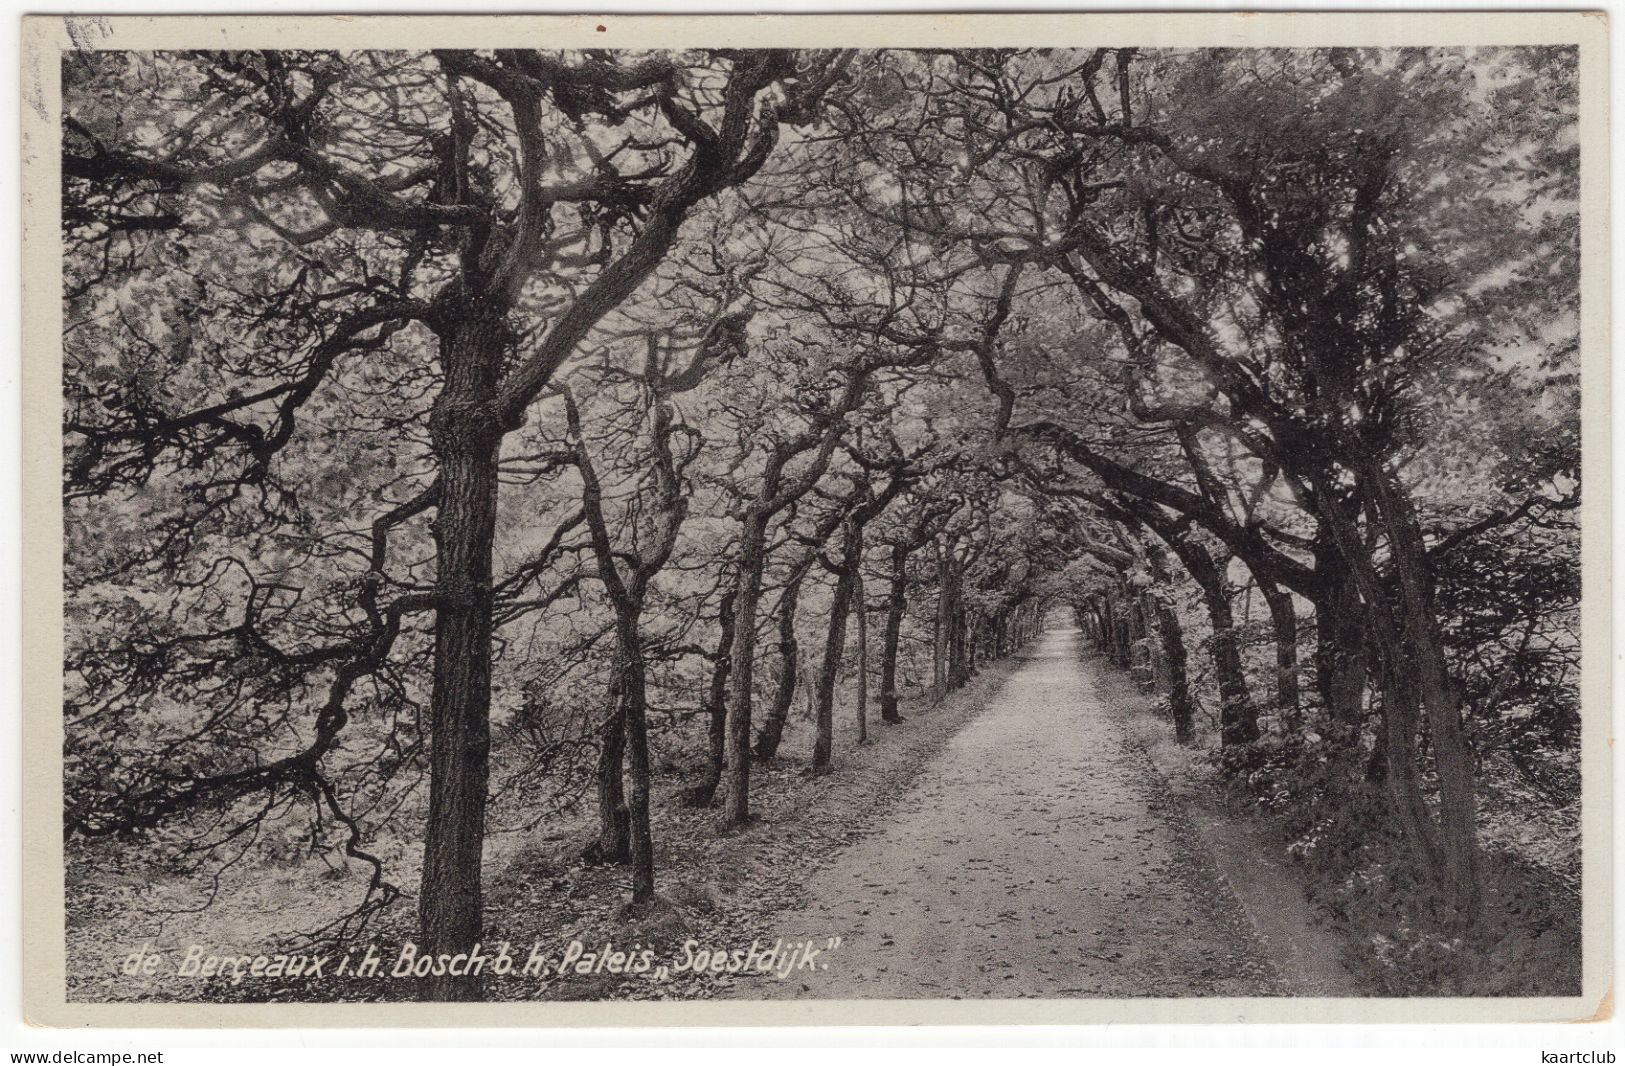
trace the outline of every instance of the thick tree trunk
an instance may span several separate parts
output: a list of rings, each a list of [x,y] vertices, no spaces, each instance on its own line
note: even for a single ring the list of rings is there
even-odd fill
[[[615,676],[611,686],[613,732],[630,762],[631,792],[629,802],[622,794],[620,750],[599,768],[605,857],[629,858],[633,865],[633,905],[649,904],[654,898],[654,862],[650,815],[650,772],[646,714],[646,667],[640,631],[646,584],[667,562],[684,514],[678,478],[663,436],[666,408],[658,406],[654,412],[654,464],[663,497],[659,507],[664,529],[663,537],[648,545],[650,555],[617,554],[602,508],[602,490],[589,452],[582,439],[578,412],[572,397],[565,395],[569,429],[576,440],[576,462],[582,481],[583,513],[590,532],[602,583],[615,611],[616,649]]]
[[[780,600],[777,625],[778,631],[779,672],[774,698],[756,739],[755,754],[758,759],[768,760],[776,757],[797,687],[799,650],[796,623],[800,592],[807,572],[807,563],[798,566],[790,576]]]
[[[962,577],[962,567],[959,560],[951,558],[948,577],[949,595],[948,601],[950,606],[947,675],[948,689],[959,689],[969,680],[967,638],[967,612],[963,604]]]
[[[852,561],[854,573],[854,601],[856,613],[856,674],[857,690],[855,696],[858,744],[866,743],[868,738],[867,714],[868,692],[868,666],[867,607],[863,579],[859,566],[861,562],[861,557]]]
[[[1131,675],[1142,690],[1148,692],[1154,689],[1155,683],[1145,606],[1143,594],[1136,591],[1125,591],[1125,598],[1129,601],[1126,611],[1129,621],[1129,650]]]
[[[1390,663],[1390,655],[1381,655],[1384,720],[1383,746],[1386,756],[1386,781],[1394,810],[1402,831],[1428,870],[1439,870],[1442,864],[1441,848],[1421,786],[1417,747],[1418,707],[1414,692],[1400,680]]]
[[[1204,545],[1182,538],[1179,543],[1171,544],[1200,588],[1211,626],[1213,657],[1221,699],[1221,744],[1227,748],[1246,744],[1258,739],[1257,710],[1250,693],[1241,657],[1239,637],[1234,621],[1230,591],[1224,575]]]
[[[967,611],[964,678],[966,682],[975,675],[980,659],[980,653],[985,631],[985,621],[978,615],[970,615]]]
[[[1132,644],[1131,631],[1126,608],[1121,602],[1117,590],[1113,589],[1109,599],[1110,612],[1113,626],[1113,660],[1124,670],[1132,667]]]
[[[816,689],[816,733],[812,759],[812,767],[820,771],[830,766],[833,747],[833,715],[834,695],[845,645],[847,620],[850,613],[856,574],[854,549],[858,540],[849,522],[843,545],[842,566],[838,572],[831,603],[823,658]]]
[[[1339,783],[1355,780],[1360,755],[1369,668],[1363,606],[1346,564],[1333,546],[1321,544],[1316,547],[1317,573],[1323,576],[1319,594],[1314,598],[1316,643],[1315,654],[1316,689],[1328,719],[1328,738],[1332,759],[1341,769],[1333,777]]]
[[[1372,750],[1366,762],[1364,778],[1368,784],[1381,785],[1386,782],[1388,761],[1386,738],[1386,721],[1384,721],[1377,730]]]
[[[1112,588],[1107,591],[1103,598],[1110,645],[1109,658],[1118,668],[1129,669],[1132,665],[1131,653],[1132,643],[1126,610],[1119,602],[1118,589]]]
[[[728,589],[719,603],[720,633],[705,705],[708,728],[707,763],[703,777],[687,791],[686,798],[691,806],[707,807],[712,804],[721,782],[725,759],[728,686],[731,672],[734,637],[736,589]]]
[[[749,820],[749,782],[751,765],[752,709],[756,620],[766,559],[765,544],[768,515],[752,511],[741,526],[732,656],[725,743],[724,799],[721,823],[724,829],[742,828]]]
[[[1110,658],[1113,650],[1112,643],[1112,629],[1109,613],[1109,603],[1105,596],[1097,596],[1090,605],[1090,610],[1094,624],[1096,649]]]
[[[1255,575],[1260,590],[1267,604],[1271,616],[1276,656],[1276,708],[1286,722],[1295,722],[1299,716],[1301,707],[1297,651],[1298,629],[1295,603],[1292,594],[1271,581]]]
[[[1188,676],[1188,655],[1183,636],[1183,628],[1177,612],[1166,598],[1173,581],[1162,550],[1147,538],[1146,547],[1152,575],[1163,587],[1152,595],[1166,672],[1170,713],[1177,743],[1190,744],[1194,739],[1194,712]]]
[[[609,687],[605,720],[600,727],[600,744],[596,770],[599,817],[600,826],[598,837],[586,850],[583,857],[591,863],[624,863],[630,859],[630,817],[624,793],[623,778],[626,731],[625,701],[623,690],[622,652],[618,645],[614,674]]]
[[[880,691],[879,695],[880,713],[883,722],[895,724],[903,720],[899,712],[898,677],[898,660],[902,627],[907,607],[906,596],[908,584],[907,573],[908,552],[902,545],[893,545],[891,556],[890,583],[882,638]]]
[[[1473,756],[1463,729],[1460,693],[1450,673],[1434,601],[1433,584],[1420,524],[1405,493],[1386,469],[1374,464],[1361,472],[1363,486],[1371,494],[1375,515],[1385,529],[1390,550],[1390,564],[1397,579],[1397,642],[1389,642],[1396,668],[1384,672],[1396,683],[1384,689],[1385,709],[1401,692],[1419,701],[1426,715],[1439,788],[1439,842],[1445,886],[1458,920],[1464,925],[1477,920],[1481,900],[1476,841],[1476,803]]]
[[[940,546],[937,570],[937,603],[933,626],[933,701],[939,701],[946,695],[950,683],[949,670],[953,616],[951,564],[950,559],[954,541],[950,539]]]
[[[1437,877],[1445,903],[1458,923],[1466,925],[1477,919],[1481,896],[1476,851],[1476,800],[1474,795],[1472,757],[1462,727],[1459,695],[1450,677],[1434,605],[1432,583],[1419,524],[1402,489],[1382,465],[1373,461],[1358,466],[1358,486],[1369,522],[1385,536],[1390,574],[1385,578],[1350,509],[1334,503],[1319,515],[1357,585],[1365,610],[1366,633],[1378,653],[1387,749],[1388,783],[1398,818],[1426,867]],[[1423,714],[1427,719],[1439,786],[1438,823],[1433,822],[1421,791],[1417,731]],[[1322,499],[1335,499],[1323,473],[1314,488]]]
[[[470,306],[440,345],[445,384],[432,412],[430,426],[439,470],[440,498],[433,527],[437,548],[435,647],[431,704],[430,790],[419,906],[423,951],[432,955],[469,952],[482,937],[482,856],[488,780],[491,641],[493,621],[492,562],[498,488],[497,435],[480,409],[494,388],[503,334],[502,316],[492,309]],[[432,1001],[480,999],[478,976],[425,978],[421,998]]]
[[[623,620],[622,647],[622,704],[631,784],[628,805],[630,856],[633,868],[633,904],[646,904],[655,898],[655,877],[650,808],[651,777],[646,716],[646,667],[639,631],[640,603],[630,608],[631,617]]]

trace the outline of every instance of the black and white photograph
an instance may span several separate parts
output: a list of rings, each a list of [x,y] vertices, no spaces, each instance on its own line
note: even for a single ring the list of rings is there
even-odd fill
[[[195,1016],[198,1024],[278,1024],[275,1008],[328,1004],[410,1025],[498,1004],[514,1018],[746,1024],[769,1017],[982,1020],[1280,1019],[1308,1000],[1328,1019],[1403,1020],[1433,1004],[1476,1020],[1585,1019],[1612,987],[1608,624],[1608,389],[1605,274],[1607,141],[1584,136],[1582,70],[1605,39],[1573,15],[1492,23],[1497,32],[1288,33],[1269,19],[1245,33],[1066,16],[935,33],[927,16],[753,30],[718,20],[605,19],[47,19],[34,23],[24,85],[28,298],[25,691],[31,971],[42,1020]]]

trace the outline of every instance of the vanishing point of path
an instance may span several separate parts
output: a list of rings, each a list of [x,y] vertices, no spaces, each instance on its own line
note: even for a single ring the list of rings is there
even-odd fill
[[[806,882],[811,903],[776,920],[774,934],[790,939],[841,937],[840,947],[825,954],[828,968],[786,980],[741,979],[732,994],[748,998],[1167,997],[1305,994],[1286,979],[1186,821],[1168,798],[1145,753],[1129,745],[1103,700],[1106,685],[1080,660],[1077,630],[1051,630],[1036,641],[1002,690],[920,773],[875,831],[838,853]]]

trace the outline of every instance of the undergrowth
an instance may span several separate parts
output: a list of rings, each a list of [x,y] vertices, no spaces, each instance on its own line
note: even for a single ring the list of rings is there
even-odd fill
[[[1268,734],[1237,752],[1209,754],[1235,801],[1273,815],[1284,833],[1286,850],[1304,871],[1309,897],[1340,925],[1359,948],[1355,959],[1367,978],[1387,994],[1397,996],[1570,996],[1580,994],[1580,899],[1556,874],[1505,847],[1481,846],[1482,911],[1477,921],[1464,929],[1438,906],[1440,895],[1391,821],[1388,796],[1379,781],[1339,782],[1327,757],[1293,738]]]
[[[1232,809],[1268,820],[1285,852],[1302,872],[1306,895],[1340,930],[1351,947],[1349,961],[1359,976],[1382,994],[1396,996],[1573,996],[1581,993],[1580,895],[1560,872],[1502,843],[1481,844],[1482,913],[1478,921],[1462,930],[1437,906],[1438,893],[1416,864],[1388,814],[1388,798],[1380,782],[1339,783],[1317,735],[1293,735],[1271,720],[1259,741],[1228,752],[1220,751],[1214,723],[1199,720],[1196,740],[1178,763],[1222,792]],[[1173,746],[1165,699],[1151,696],[1129,729],[1157,735],[1141,741]]]

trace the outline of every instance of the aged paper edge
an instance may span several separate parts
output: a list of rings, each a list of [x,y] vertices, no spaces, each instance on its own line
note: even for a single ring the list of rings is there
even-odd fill
[[[33,16],[23,19],[23,448],[23,1003],[26,1023],[57,1027],[415,1027],[992,1024],[1604,1021],[1612,1016],[1611,424],[1610,418],[1607,20],[1602,12],[1161,13],[1035,14],[544,16]],[[438,1004],[72,1004],[65,999],[61,672],[62,653],[60,151],[59,56],[68,49],[355,48],[485,47],[514,41],[518,33],[550,48],[809,47],[1084,46],[1198,47],[1578,44],[1580,50],[1582,169],[1582,451],[1587,492],[1582,519],[1582,859],[1583,981],[1579,997],[1488,999],[1267,999],[731,1001]]]

